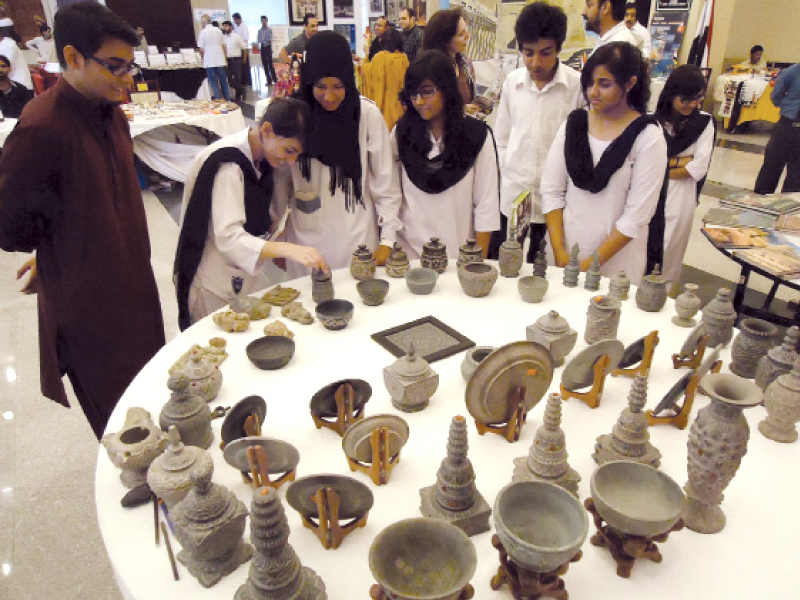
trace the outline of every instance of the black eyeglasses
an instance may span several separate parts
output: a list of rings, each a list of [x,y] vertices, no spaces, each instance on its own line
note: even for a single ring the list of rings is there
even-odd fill
[[[438,90],[436,87],[432,87],[428,88],[423,88],[409,94],[410,100],[415,101],[419,96],[423,99],[429,99],[433,98],[436,94]]]
[[[133,62],[128,64],[120,65],[113,64],[97,58],[93,56],[88,57],[105,68],[115,77],[122,77],[127,74],[128,75],[135,76],[141,72],[140,66]]]

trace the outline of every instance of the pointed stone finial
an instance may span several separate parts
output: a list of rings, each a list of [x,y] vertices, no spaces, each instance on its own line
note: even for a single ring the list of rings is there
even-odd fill
[[[593,259],[587,272],[585,282],[585,289],[592,291],[598,291],[601,278],[599,257],[596,250],[593,254]]]
[[[647,398],[647,377],[642,374],[638,374],[635,378],[629,393],[628,400],[629,408],[632,413],[641,413],[642,408],[645,406]]]

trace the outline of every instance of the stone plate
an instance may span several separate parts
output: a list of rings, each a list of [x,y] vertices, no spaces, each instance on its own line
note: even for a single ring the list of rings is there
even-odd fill
[[[689,371],[682,376],[665,395],[653,411],[653,416],[659,416],[664,410],[671,409],[679,398],[685,391],[691,378],[696,373],[693,371]]]
[[[644,358],[645,343],[646,337],[642,337],[625,348],[624,352],[618,364],[618,368],[627,368],[639,363]]]
[[[370,442],[370,436],[375,429],[385,427],[389,429],[389,453],[391,457],[398,454],[408,439],[409,429],[407,422],[400,417],[389,414],[383,414],[366,418],[352,425],[345,433],[342,440],[342,447],[347,457],[363,463],[372,463],[372,454]]]
[[[310,409],[313,414],[320,417],[336,417],[338,413],[335,398],[335,393],[338,387],[346,383],[350,383],[354,389],[354,399],[353,408],[356,412],[362,408],[370,398],[372,393],[372,389],[369,383],[361,379],[343,379],[327,385],[314,394],[310,403]]]
[[[680,350],[680,356],[684,357],[692,355],[696,351],[699,340],[706,333],[705,328],[705,324],[701,322],[690,332]]]
[[[267,410],[267,406],[265,400],[261,397],[256,395],[246,397],[234,405],[228,413],[221,426],[221,435],[223,447],[232,441],[236,439],[244,437],[246,434],[243,428],[246,420],[251,414],[256,413],[259,418],[259,423],[263,426]]]
[[[319,518],[319,509],[312,496],[320,489],[325,487],[333,489],[338,495],[340,500],[338,515],[340,520],[360,518],[372,508],[374,500],[373,494],[366,485],[350,477],[330,474],[320,474],[301,478],[292,483],[286,491],[286,502],[304,517]]]
[[[586,348],[571,359],[564,369],[561,382],[567,390],[577,390],[591,385],[594,377],[593,368],[597,360],[604,355],[609,355],[611,359],[606,371],[606,376],[616,368],[624,352],[624,345],[618,340],[602,340]]]
[[[549,388],[553,374],[553,357],[546,348],[538,343],[527,341],[519,341],[499,347],[490,354],[478,365],[468,383],[465,396],[468,411],[478,421],[486,424],[507,422],[510,416],[509,395],[518,386],[525,386],[525,408],[527,412],[539,402]],[[533,368],[537,372],[532,376],[528,374]]]
[[[299,462],[300,456],[298,450],[292,445],[283,441],[265,437],[256,436],[252,437],[245,437],[234,440],[225,446],[223,453],[226,462],[240,471],[246,473],[250,472],[250,467],[247,460],[247,448],[259,445],[266,451],[268,459],[268,474],[274,474],[285,473],[293,470]]]

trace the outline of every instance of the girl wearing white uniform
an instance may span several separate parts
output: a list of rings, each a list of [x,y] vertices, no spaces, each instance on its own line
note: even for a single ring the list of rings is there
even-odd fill
[[[669,282],[679,281],[683,259],[689,240],[695,207],[708,170],[715,140],[715,122],[710,114],[698,110],[704,99],[706,84],[705,77],[699,68],[691,65],[681,65],[675,69],[669,77],[659,98],[655,115],[664,128],[669,164],[669,177],[662,217],[659,208],[651,224],[649,251],[649,263],[662,263],[662,274]],[[663,248],[662,257],[657,253]]]
[[[187,177],[181,210],[181,227],[174,269],[179,309],[179,324],[182,329],[231,302],[238,294],[247,295],[270,285],[262,270],[265,261],[272,258],[281,258],[318,268],[325,268],[325,260],[314,248],[276,241],[265,241],[274,227],[272,218],[281,214],[270,210],[271,200],[285,205],[291,186],[290,168],[302,151],[306,132],[310,122],[310,110],[301,100],[280,99],[270,103],[258,128],[251,128],[224,138],[213,144],[196,158]]]
[[[555,265],[566,266],[572,245],[578,243],[581,270],[587,270],[596,251],[603,275],[609,277],[624,270],[634,284],[638,284],[645,272],[648,226],[655,211],[667,168],[666,145],[661,129],[653,117],[644,115],[649,94],[649,81],[646,64],[637,48],[625,42],[613,42],[598,49],[587,62],[581,76],[583,92],[589,105],[589,111],[577,110],[572,112],[557,134],[545,164],[541,184],[542,204]]]
[[[406,73],[402,101],[410,107],[399,120],[392,134],[394,155],[401,179],[403,201],[400,217],[403,226],[397,237],[410,259],[419,258],[424,244],[435,236],[446,244],[449,257],[457,258],[460,246],[468,239],[475,238],[486,254],[492,232],[500,227],[499,207],[498,164],[493,137],[487,125],[464,114],[464,105],[452,64],[445,54],[436,50],[419,53]]]
[[[286,228],[286,241],[316,247],[332,269],[346,267],[358,245],[365,244],[374,252],[377,264],[385,264],[401,223],[398,217],[401,201],[399,179],[392,160],[389,133],[381,112],[375,104],[359,95],[355,82],[350,46],[342,36],[332,31],[323,31],[313,36],[306,45],[306,59],[301,69],[301,94],[312,110],[313,131],[309,136],[304,155],[292,172],[295,192],[290,201],[290,212]],[[291,264],[286,267],[291,278],[310,273],[308,268],[297,264]]]

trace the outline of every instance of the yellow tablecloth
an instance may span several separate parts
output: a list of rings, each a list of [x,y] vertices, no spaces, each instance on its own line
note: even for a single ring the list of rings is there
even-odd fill
[[[774,86],[769,85],[754,105],[741,107],[737,125],[742,123],[760,120],[774,123],[778,122],[780,115],[780,110],[771,102],[770,95]],[[724,128],[728,128],[730,119],[724,119]]]

